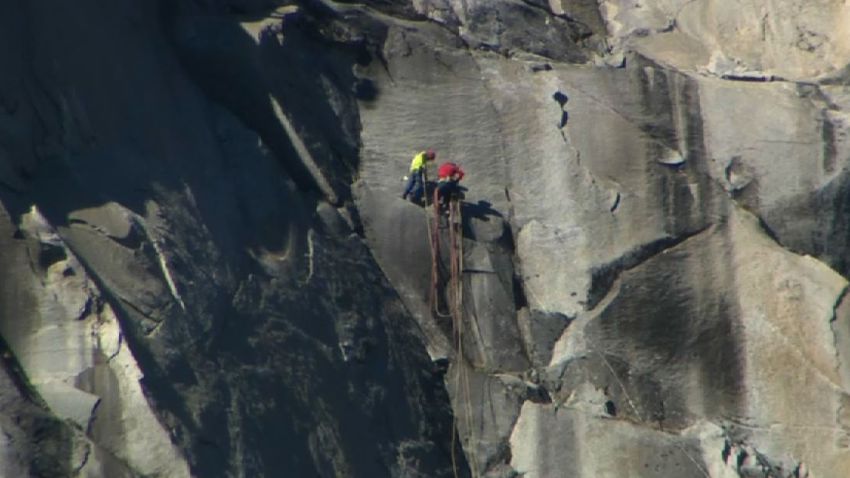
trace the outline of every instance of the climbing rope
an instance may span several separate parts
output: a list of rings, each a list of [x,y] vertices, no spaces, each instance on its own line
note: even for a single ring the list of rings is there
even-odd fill
[[[443,312],[439,310],[439,301],[438,292],[440,280],[439,268],[442,261],[440,250],[440,233],[439,233],[441,218],[440,213],[438,192],[435,188],[432,201],[434,213],[434,220],[433,225],[429,224],[429,229],[431,236],[430,240],[432,259],[431,287],[430,294],[430,310],[437,316],[443,318],[447,318],[451,317],[451,310],[447,312]],[[426,219],[427,217],[427,207],[426,209]]]
[[[463,328],[463,248],[462,219],[460,203],[457,199],[450,199],[448,211],[448,223],[449,271],[450,275],[445,292],[447,305],[449,309],[448,314],[443,314],[438,310],[433,310],[439,315],[452,318],[452,335],[455,351],[455,363],[454,386],[458,408],[464,412],[466,417],[466,426],[465,441],[470,447],[475,441],[473,413],[471,403],[471,391],[469,375],[465,362]],[[453,470],[455,478],[459,477],[455,452],[459,435],[457,419],[454,414],[452,428],[451,454]],[[439,271],[435,263],[432,268],[432,297],[437,297],[439,280]],[[436,225],[433,236],[436,245],[440,238],[438,227],[441,219],[435,194]],[[476,478],[480,476],[474,458],[469,460],[472,476]],[[442,259],[439,254],[434,254],[435,262]],[[439,246],[432,248],[437,252]]]
[[[460,369],[461,367],[460,362],[463,356],[462,345],[462,329],[460,321],[457,318],[456,310],[451,310],[452,324],[452,338],[454,342],[456,354],[455,355],[455,393],[459,394]],[[452,440],[451,449],[454,478],[459,478],[456,461],[455,452],[457,446],[458,430],[457,422],[456,418],[457,414],[453,412],[452,435]],[[452,284],[455,279],[454,256],[454,230],[452,222],[453,216],[453,210],[451,211],[449,228],[450,234],[449,244],[451,248]],[[461,396],[457,395],[457,400],[461,400]]]
[[[453,255],[452,259],[453,273],[453,315],[457,330],[457,359],[458,363],[455,388],[459,396],[458,400],[463,403],[466,416],[466,441],[470,448],[475,442],[475,422],[473,418],[472,401],[469,373],[465,363],[466,359],[463,349],[464,342],[463,337],[464,326],[463,321],[463,279],[462,275],[463,267],[463,250],[462,219],[459,201],[455,200],[451,204],[451,227],[450,231]],[[473,478],[478,478],[480,474],[477,468],[477,464],[473,454],[469,461]]]
[[[431,282],[429,304],[431,311],[439,315],[437,299],[437,290],[439,278],[439,263],[440,259],[439,246],[439,218],[438,211],[435,215],[433,225],[429,219],[428,211],[426,206],[425,211],[428,224],[429,244],[430,244],[432,264],[431,275]],[[434,202],[435,206],[436,209],[436,202]],[[436,199],[436,191],[435,196]]]
[[[447,311],[440,311],[440,293],[442,256],[440,252],[441,244],[440,226],[444,219],[439,206],[439,193],[435,189],[433,197],[433,224],[426,209],[426,221],[428,229],[432,261],[430,292],[430,309],[436,317],[451,318],[455,357],[454,387],[457,402],[466,416],[466,425],[465,442],[470,446],[475,442],[474,438],[473,413],[471,403],[471,391],[469,374],[465,363],[465,355],[463,349],[463,244],[461,204],[457,197],[449,200],[447,223],[448,234],[447,243],[449,251],[448,279],[443,281],[445,287],[443,295]],[[459,472],[456,451],[459,434],[457,419],[454,413],[452,427],[451,454],[452,467],[455,478],[459,478]],[[473,478],[480,477],[475,460],[471,459],[469,463]]]

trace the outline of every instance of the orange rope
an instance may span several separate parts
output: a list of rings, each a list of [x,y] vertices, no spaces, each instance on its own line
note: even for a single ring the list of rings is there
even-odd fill
[[[435,219],[431,233],[432,271],[431,292],[431,310],[438,316],[451,318],[453,342],[455,349],[455,392],[459,410],[466,412],[466,425],[467,429],[466,440],[471,447],[474,440],[473,417],[471,406],[471,394],[468,375],[463,364],[465,358],[463,350],[462,241],[462,222],[459,200],[452,198],[449,203],[448,225],[449,269],[450,276],[445,288],[448,314],[443,314],[439,309],[438,293],[440,281],[439,267],[442,262],[440,251],[440,236],[439,227],[441,219],[438,192],[435,190],[433,203]],[[455,478],[459,477],[456,453],[457,441],[460,437],[455,413],[453,417],[451,449],[452,466]],[[478,478],[479,474],[474,458],[469,463],[474,478]]]

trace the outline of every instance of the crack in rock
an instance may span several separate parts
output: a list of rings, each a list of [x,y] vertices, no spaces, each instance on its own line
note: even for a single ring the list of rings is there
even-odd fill
[[[591,272],[591,282],[588,293],[588,298],[585,310],[592,310],[606,297],[614,284],[623,272],[633,268],[667,250],[677,246],[682,243],[713,228],[713,224],[678,236],[662,238],[635,248],[611,262],[593,268]]]
[[[90,456],[92,452],[92,447],[90,443],[85,443],[85,450],[81,458],[81,462],[72,470],[72,476],[78,476],[78,475],[88,463]]]

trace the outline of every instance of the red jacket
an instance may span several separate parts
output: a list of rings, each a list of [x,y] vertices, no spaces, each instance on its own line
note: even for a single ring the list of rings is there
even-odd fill
[[[457,174],[457,180],[461,180],[465,174],[463,170],[456,164],[451,162],[447,162],[440,165],[438,169],[438,179],[450,179]]]

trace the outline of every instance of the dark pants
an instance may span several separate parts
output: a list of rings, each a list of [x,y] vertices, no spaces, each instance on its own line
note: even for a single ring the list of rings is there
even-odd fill
[[[405,200],[409,194],[414,202],[420,202],[424,191],[424,181],[422,172],[417,171],[410,173],[405,189],[402,196]]]
[[[443,180],[438,183],[437,188],[437,198],[440,203],[445,203],[453,197],[458,195],[460,191],[459,182],[454,180]]]

